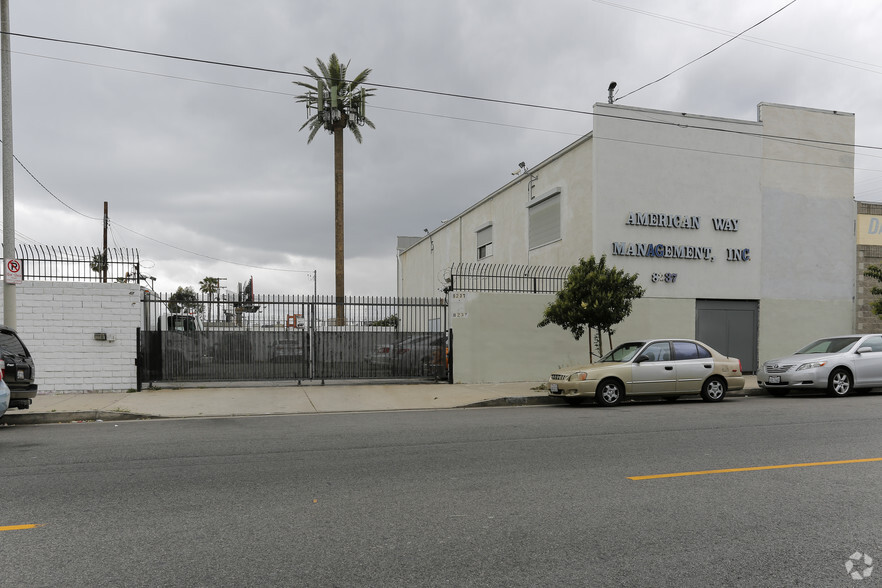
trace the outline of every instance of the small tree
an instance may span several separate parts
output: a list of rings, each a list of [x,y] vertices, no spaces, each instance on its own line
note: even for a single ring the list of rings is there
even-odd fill
[[[102,276],[102,281],[106,281],[108,266],[108,262],[106,252],[98,253],[92,256],[90,263],[90,269]]]
[[[874,279],[882,283],[882,267],[873,265],[870,265],[863,275]],[[882,317],[882,299],[876,299],[870,303],[870,307],[874,315],[878,317]],[[871,288],[871,293],[875,296],[882,296],[882,288],[875,286]]]
[[[645,291],[642,287],[636,284],[637,275],[627,274],[622,270],[606,266],[605,254],[598,262],[592,255],[588,260],[580,259],[579,263],[571,268],[564,286],[557,294],[555,300],[546,307],[542,321],[538,324],[540,328],[553,323],[571,332],[576,340],[581,339],[587,327],[589,334],[589,356],[593,362],[591,336],[591,329],[597,329],[599,352],[603,354],[602,334],[605,330],[609,337],[611,346],[612,327],[622,321],[631,313],[633,300],[642,297]]]
[[[368,323],[368,326],[383,327],[393,327],[397,329],[399,324],[399,319],[397,314],[392,314],[387,317],[379,320]]]
[[[208,310],[208,320],[210,323],[212,314],[211,312],[213,295],[219,292],[220,284],[219,285],[220,278],[207,276],[202,280],[200,282],[200,292],[206,294],[209,301]]]
[[[192,287],[180,287],[169,297],[168,306],[169,312],[173,313],[186,312],[191,312],[199,310],[200,306],[198,298],[196,293]]]

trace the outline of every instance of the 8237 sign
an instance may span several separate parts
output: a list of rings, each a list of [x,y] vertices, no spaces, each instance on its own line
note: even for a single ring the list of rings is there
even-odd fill
[[[653,273],[651,276],[651,282],[656,283],[660,282],[663,283],[675,283],[677,278],[678,273]]]

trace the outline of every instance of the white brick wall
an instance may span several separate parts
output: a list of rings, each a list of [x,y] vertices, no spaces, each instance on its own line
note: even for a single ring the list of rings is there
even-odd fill
[[[120,283],[24,282],[16,288],[17,331],[34,357],[39,393],[98,392],[124,391],[136,388],[136,330],[141,324],[140,288],[136,285]],[[108,341],[96,341],[94,333],[106,333]],[[0,287],[0,302],[4,296]]]

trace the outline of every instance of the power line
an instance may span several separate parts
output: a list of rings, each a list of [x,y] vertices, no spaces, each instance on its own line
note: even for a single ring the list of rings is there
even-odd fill
[[[773,17],[796,2],[796,0],[791,0],[789,3],[763,19],[722,43],[716,47],[663,76],[636,89],[616,99],[618,101],[639,91],[657,83],[713,53],[724,46],[734,41],[747,32]]]
[[[51,42],[76,45],[115,51],[218,66],[246,70],[302,77],[313,77],[308,74],[283,70],[189,57],[117,47],[99,44],[18,33],[7,32],[8,35]],[[389,89],[476,101],[590,116],[632,120],[639,120],[629,117],[606,114],[598,114],[590,111],[478,96],[417,88],[405,86],[370,82],[372,86]],[[676,125],[685,128],[701,129],[722,132],[737,132],[741,134],[770,138],[776,138],[847,147],[882,150],[882,147],[849,143],[822,141],[806,138],[765,135],[761,133],[748,133],[716,128],[653,120],[642,120],[646,123]],[[791,0],[791,2],[745,31],[752,29],[797,1]],[[619,98],[619,100],[647,86],[646,85]]]
[[[751,36],[744,35],[739,38],[745,41],[788,52],[828,62],[878,74],[882,74],[882,66],[875,64],[826,53]],[[591,0],[596,3],[679,24],[726,36],[734,35],[735,32],[716,27],[710,26],[620,4],[606,0]]]
[[[588,111],[540,105],[522,102],[489,98],[386,84],[371,84],[377,87],[493,103],[626,120],[654,124],[675,125],[679,127],[789,141],[818,144],[819,148],[842,147],[880,150],[882,147],[782,136],[777,136],[675,122],[596,113]],[[109,50],[212,65],[294,76],[311,77],[307,74],[276,69],[259,67],[122,48],[104,45],[14,33],[6,33],[15,36],[46,41],[84,46]],[[134,230],[114,221],[109,221],[114,225],[141,237],[178,251],[211,260],[254,269],[285,272],[305,272],[308,270],[295,270],[257,266],[226,260],[192,251],[160,240]],[[182,77],[93,64],[65,59],[58,59],[64,61],[183,80],[291,96],[286,93]],[[16,156],[16,161],[34,180],[41,187],[56,200],[71,211],[90,220],[100,221],[104,219],[87,215],[75,209],[49,190]],[[516,126],[470,119],[395,109],[385,108],[389,110],[464,121],[507,126]],[[797,0],[793,1],[701,57],[706,56],[785,9]],[[671,73],[620,98],[621,99],[686,67],[688,63]],[[525,127],[515,127],[531,130],[544,130]],[[654,145],[658,147],[668,147],[661,145]]]
[[[234,89],[251,91],[290,97],[296,97],[295,93],[220,82],[181,76],[172,75],[107,65],[18,51],[10,51],[14,54],[87,66],[138,74],[224,87]],[[371,102],[372,109],[391,111],[452,120],[527,130],[575,136],[580,136],[584,133],[576,133],[511,124],[432,113],[380,106]]]

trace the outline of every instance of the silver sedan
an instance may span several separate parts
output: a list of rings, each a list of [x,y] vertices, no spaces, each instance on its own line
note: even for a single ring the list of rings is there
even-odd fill
[[[823,338],[815,341],[789,356],[773,359],[763,363],[757,373],[757,383],[776,397],[786,395],[790,390],[805,389],[825,390],[829,396],[841,397],[852,394],[856,389],[882,386],[882,334],[854,335]]]

